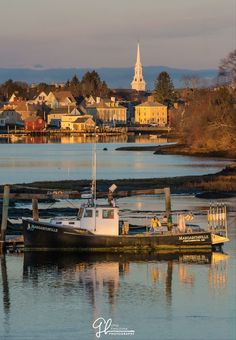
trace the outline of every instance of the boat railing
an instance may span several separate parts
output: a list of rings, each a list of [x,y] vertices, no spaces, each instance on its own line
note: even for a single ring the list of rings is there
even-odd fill
[[[208,230],[220,236],[228,237],[227,215],[227,208],[226,204],[222,203],[219,203],[215,204],[210,204],[210,208],[207,212],[208,226]]]

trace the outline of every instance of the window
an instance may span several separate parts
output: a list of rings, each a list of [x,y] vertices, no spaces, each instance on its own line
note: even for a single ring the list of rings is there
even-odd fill
[[[85,218],[89,218],[93,217],[93,211],[90,209],[86,209],[85,212],[84,216]]]
[[[103,219],[114,219],[114,210],[112,209],[108,209],[110,210],[106,209],[105,211],[105,208],[102,212],[102,215]]]
[[[69,222],[69,225],[74,225],[74,222]]]

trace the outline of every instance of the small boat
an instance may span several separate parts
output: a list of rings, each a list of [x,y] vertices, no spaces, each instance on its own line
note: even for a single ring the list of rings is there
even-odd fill
[[[222,246],[225,242],[229,241],[226,228],[210,228],[206,231],[200,228],[196,229],[171,225],[158,227],[155,231],[150,229],[144,232],[131,233],[128,229],[128,224],[125,222],[122,224],[119,218],[119,207],[115,204],[110,190],[108,204],[100,205],[95,204],[94,199],[88,198],[88,203],[81,205],[76,218],[55,218],[50,220],[50,222],[36,221],[29,219],[23,219],[23,229],[25,250],[35,251],[46,250],[67,250],[85,252],[153,252],[162,250],[177,251],[215,249]],[[181,220],[183,224],[183,216],[181,215]]]

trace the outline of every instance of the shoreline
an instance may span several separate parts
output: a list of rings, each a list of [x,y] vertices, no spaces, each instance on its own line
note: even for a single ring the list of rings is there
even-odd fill
[[[236,164],[230,164],[220,171],[214,174],[199,175],[158,178],[123,179],[109,180],[97,180],[97,189],[98,197],[105,197],[109,187],[114,183],[116,184],[118,188],[115,196],[123,197],[133,195],[135,195],[135,190],[149,190],[158,189],[170,186],[171,194],[205,194],[206,198],[209,196],[212,198],[219,198],[236,196]],[[50,192],[58,190],[72,193],[72,198],[74,192],[74,198],[79,198],[81,194],[90,190],[91,180],[64,180],[60,181],[45,181],[17,184],[11,185],[11,193],[16,193],[16,200],[19,193],[27,194],[42,194],[46,195]],[[0,187],[0,193],[3,193],[3,184]]]
[[[165,155],[180,155],[198,157],[207,157],[212,158],[210,157],[224,158],[229,159],[236,160],[236,150],[216,151],[204,149],[199,150],[193,149],[184,144],[177,143],[177,144],[166,145],[148,146],[133,146],[121,147],[114,149],[117,151],[153,151],[156,155],[160,154]]]

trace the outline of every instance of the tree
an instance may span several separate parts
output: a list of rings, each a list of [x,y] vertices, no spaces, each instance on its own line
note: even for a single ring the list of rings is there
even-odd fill
[[[230,52],[226,58],[222,59],[220,63],[218,77],[219,77],[219,81],[225,83],[236,83],[236,48],[234,51]]]
[[[193,149],[196,151],[220,151],[225,152],[228,150],[236,150],[235,146],[236,144],[236,109],[234,104],[236,93],[230,91],[227,87],[223,87],[216,91],[211,91],[211,89],[206,89],[196,90],[192,98],[188,102],[188,106],[186,106],[183,118],[182,131],[183,141]]]
[[[9,99],[13,93],[15,93],[19,96],[26,96],[28,88],[28,87],[27,83],[22,82],[18,81],[14,81],[11,79],[10,79],[6,81],[6,82],[2,84],[0,88],[0,92],[4,95],[6,99]]]
[[[161,72],[156,80],[155,85],[154,92],[154,96],[155,100],[159,102],[164,103],[165,100],[169,101],[173,100],[174,94],[174,87],[171,79],[168,73],[166,72]]]
[[[186,88],[196,88],[200,87],[202,81],[201,77],[200,79],[197,75],[190,75],[186,74],[182,76],[182,79],[181,79],[184,84]]]
[[[50,86],[46,83],[42,82],[38,84],[37,88],[38,92],[44,91],[45,92],[49,92],[50,88]]]
[[[109,89],[105,81],[102,81],[98,73],[94,70],[95,71],[89,72],[89,71],[85,73],[81,81],[80,86],[81,93],[83,96],[87,96],[91,95],[96,97],[97,96],[107,96],[109,92]]]
[[[75,73],[75,75],[72,78],[68,85],[69,89],[72,93],[74,96],[78,96],[81,95],[80,83],[78,78]]]

